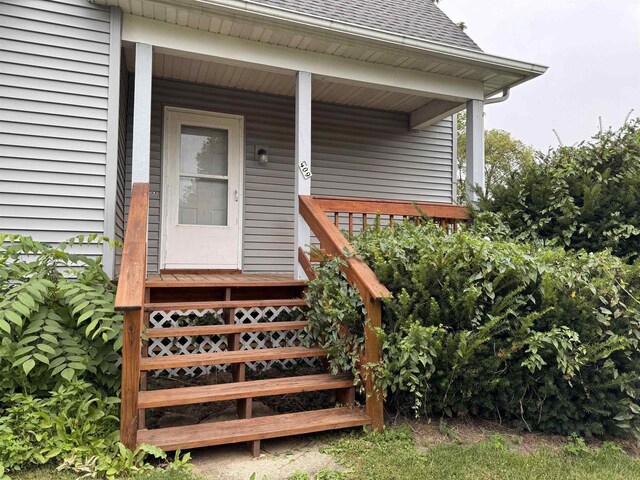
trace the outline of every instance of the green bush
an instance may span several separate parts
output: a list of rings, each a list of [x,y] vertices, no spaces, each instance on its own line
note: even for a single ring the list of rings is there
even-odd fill
[[[55,247],[34,241],[30,238],[12,235],[0,235],[0,392],[0,479],[5,480],[8,474],[34,465],[52,464],[63,470],[70,470],[85,477],[113,479],[117,476],[147,471],[154,468],[145,460],[150,456],[165,459],[167,455],[155,446],[142,445],[132,452],[118,442],[118,398],[112,396],[120,390],[118,355],[121,345],[122,317],[114,311],[115,288],[97,260],[69,252],[71,246],[112,241],[100,236],[78,237]],[[189,457],[185,456],[168,465],[170,470],[184,472]]]
[[[115,289],[98,261],[86,256],[70,253],[70,245],[109,241],[103,237],[95,236],[75,238],[56,247],[34,241],[30,238],[13,235],[0,235],[0,389],[4,392],[45,393],[63,384],[78,380],[85,380],[114,394],[119,388],[118,352],[121,344],[122,317],[113,310]]]
[[[0,410],[0,470],[15,471],[34,465],[42,465],[52,462],[59,465],[57,470],[69,470],[91,478],[105,478],[112,479],[123,474],[130,474],[154,468],[144,461],[149,455],[164,460],[167,455],[157,447],[142,444],[133,453],[118,442],[118,398],[105,396],[88,382],[74,382],[60,387],[45,397],[36,397],[22,393],[15,393],[2,398]],[[185,469],[188,456],[182,459],[178,457],[169,469]]]
[[[387,407],[402,410],[412,408],[417,415],[466,415],[518,423],[523,427],[569,435],[640,434],[640,406],[635,402],[640,388],[638,342],[640,338],[640,316],[636,296],[640,270],[607,253],[576,253],[485,237],[483,233],[466,231],[448,236],[435,224],[414,225],[406,222],[389,229],[370,228],[354,241],[355,248],[394,295],[383,307],[383,362],[375,367],[377,382],[387,391]],[[328,349],[333,370],[354,370],[355,348],[345,348],[362,343],[362,307],[357,295],[339,272],[336,259],[320,268],[309,289],[309,342],[316,341]],[[339,331],[342,322],[350,329],[348,334]]]
[[[617,131],[602,131],[589,142],[569,147],[559,147],[537,162],[521,162],[520,166],[491,188],[490,196],[480,204],[483,210],[499,213],[519,239],[541,239],[547,242],[590,251],[612,250],[615,255],[634,260],[640,251],[640,118],[626,124]]]

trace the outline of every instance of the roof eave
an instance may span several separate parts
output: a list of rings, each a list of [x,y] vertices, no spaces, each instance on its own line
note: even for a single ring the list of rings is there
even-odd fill
[[[407,50],[480,67],[523,76],[527,78],[533,78],[545,73],[548,67],[533,63],[490,54],[476,50],[448,45],[440,43],[339,21],[303,13],[293,12],[257,2],[244,0],[154,0],[155,2],[167,5],[189,7],[211,12],[212,10],[232,16],[267,19],[272,22],[319,30],[357,39]]]

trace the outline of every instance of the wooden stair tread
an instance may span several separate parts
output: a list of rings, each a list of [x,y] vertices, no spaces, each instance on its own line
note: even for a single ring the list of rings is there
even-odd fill
[[[155,445],[165,450],[185,449],[281,437],[329,430],[367,425],[371,423],[370,419],[361,408],[340,407],[327,409],[287,414],[200,424],[149,430],[139,430],[137,436],[137,444],[145,443]]]
[[[163,311],[176,310],[180,311],[195,310],[235,308],[250,308],[269,307],[292,306],[306,306],[306,300],[299,298],[291,298],[287,299],[259,300],[239,300],[196,302],[179,302],[157,303],[149,303],[145,304],[145,311]]]
[[[200,274],[192,273],[190,274],[151,274],[146,280],[145,285],[149,288],[201,287],[232,287],[253,287],[304,286],[308,283],[304,280],[296,280],[292,276],[283,274]]]
[[[228,351],[212,353],[196,354],[175,355],[144,357],[140,359],[140,370],[144,371],[169,368],[177,368],[189,366],[200,366],[239,363],[296,358],[302,358],[326,356],[326,352],[320,348],[292,347],[283,347],[281,348],[272,348],[257,350],[250,350]]]
[[[334,375],[330,374],[317,374],[314,375],[257,380],[214,385],[197,386],[147,391],[141,391],[139,395],[139,409],[155,408],[248,398],[326,390],[341,389],[353,387],[353,377],[349,374]]]
[[[179,327],[154,328],[148,329],[145,333],[148,338],[160,338],[188,336],[222,335],[238,333],[275,331],[296,330],[303,329],[308,325],[308,321],[286,321],[284,322],[268,322],[237,324],[226,324],[195,326]]]

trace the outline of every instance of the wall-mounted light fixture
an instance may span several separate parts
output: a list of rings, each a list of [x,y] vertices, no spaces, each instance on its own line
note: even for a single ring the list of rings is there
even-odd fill
[[[257,160],[258,161],[260,165],[265,166],[269,163],[269,158],[267,149],[263,147],[258,147],[257,150],[256,154]]]

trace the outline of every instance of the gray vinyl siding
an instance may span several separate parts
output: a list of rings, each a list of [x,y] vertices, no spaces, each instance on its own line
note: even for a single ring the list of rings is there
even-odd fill
[[[79,234],[104,233],[108,102],[109,85],[110,10],[92,5],[85,0],[0,0],[0,231],[30,235],[38,240],[55,243]],[[101,254],[101,249],[89,246],[80,250],[90,254]]]
[[[151,208],[149,226],[149,271],[157,271],[160,229],[162,125],[163,106],[175,106],[245,116],[244,230],[243,243],[244,258],[243,267],[245,272],[292,272],[293,263],[294,99],[165,80],[153,79],[151,141]],[[376,111],[314,103],[312,123],[312,194],[415,200],[450,203],[452,199],[452,174],[453,140],[452,123],[449,118],[422,132],[409,132],[407,114]],[[254,159],[256,145],[268,147],[270,163],[264,168]],[[127,186],[130,182],[132,98],[130,92],[127,167]]]
[[[127,129],[127,106],[129,97],[128,78],[128,74],[123,60],[121,68],[120,83],[119,113],[118,136],[117,167],[117,173],[115,211],[115,238],[123,242],[125,231],[125,213],[126,181]],[[121,256],[121,252],[119,249],[115,257],[115,272],[119,271]]]

